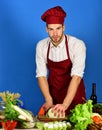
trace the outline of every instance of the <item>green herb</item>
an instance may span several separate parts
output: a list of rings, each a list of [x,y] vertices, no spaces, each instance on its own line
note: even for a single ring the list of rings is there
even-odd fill
[[[101,108],[102,110],[102,104],[94,104],[93,107]]]
[[[93,112],[98,113],[101,115],[102,115],[102,104],[94,104],[93,107]]]

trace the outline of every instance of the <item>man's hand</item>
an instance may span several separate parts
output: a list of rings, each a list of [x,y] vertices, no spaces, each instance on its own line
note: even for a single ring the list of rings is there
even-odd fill
[[[45,102],[43,105],[44,110],[47,112],[49,108],[53,107],[53,103],[51,102]]]
[[[67,109],[66,105],[62,104],[56,104],[52,109],[52,110],[56,117],[57,114],[59,118],[61,116],[59,115],[64,116],[65,114],[65,110]]]

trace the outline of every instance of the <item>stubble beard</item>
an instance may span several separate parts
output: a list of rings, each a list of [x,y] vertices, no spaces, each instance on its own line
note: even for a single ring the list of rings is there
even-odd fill
[[[63,39],[64,33],[63,35],[63,32],[61,36],[58,36],[58,37],[55,41],[53,37],[49,36],[53,44],[56,46],[60,43],[61,43],[61,42]]]

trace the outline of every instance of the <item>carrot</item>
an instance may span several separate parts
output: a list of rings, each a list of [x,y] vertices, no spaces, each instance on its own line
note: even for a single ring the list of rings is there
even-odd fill
[[[39,111],[38,114],[39,115],[44,115],[45,114],[45,110],[44,110],[43,106],[42,106]]]
[[[102,118],[101,118],[98,116],[93,116],[92,118],[94,122],[102,123]]]

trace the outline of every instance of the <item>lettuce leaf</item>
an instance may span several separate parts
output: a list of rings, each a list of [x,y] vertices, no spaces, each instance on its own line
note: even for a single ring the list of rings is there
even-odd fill
[[[88,124],[94,123],[93,122],[93,121],[91,117],[92,117],[92,109],[93,105],[92,104],[92,100],[88,100],[86,103],[82,104],[75,105],[77,106],[75,108],[71,110],[71,114],[69,118],[70,122],[72,122],[75,126],[75,130],[85,130],[87,128]]]

